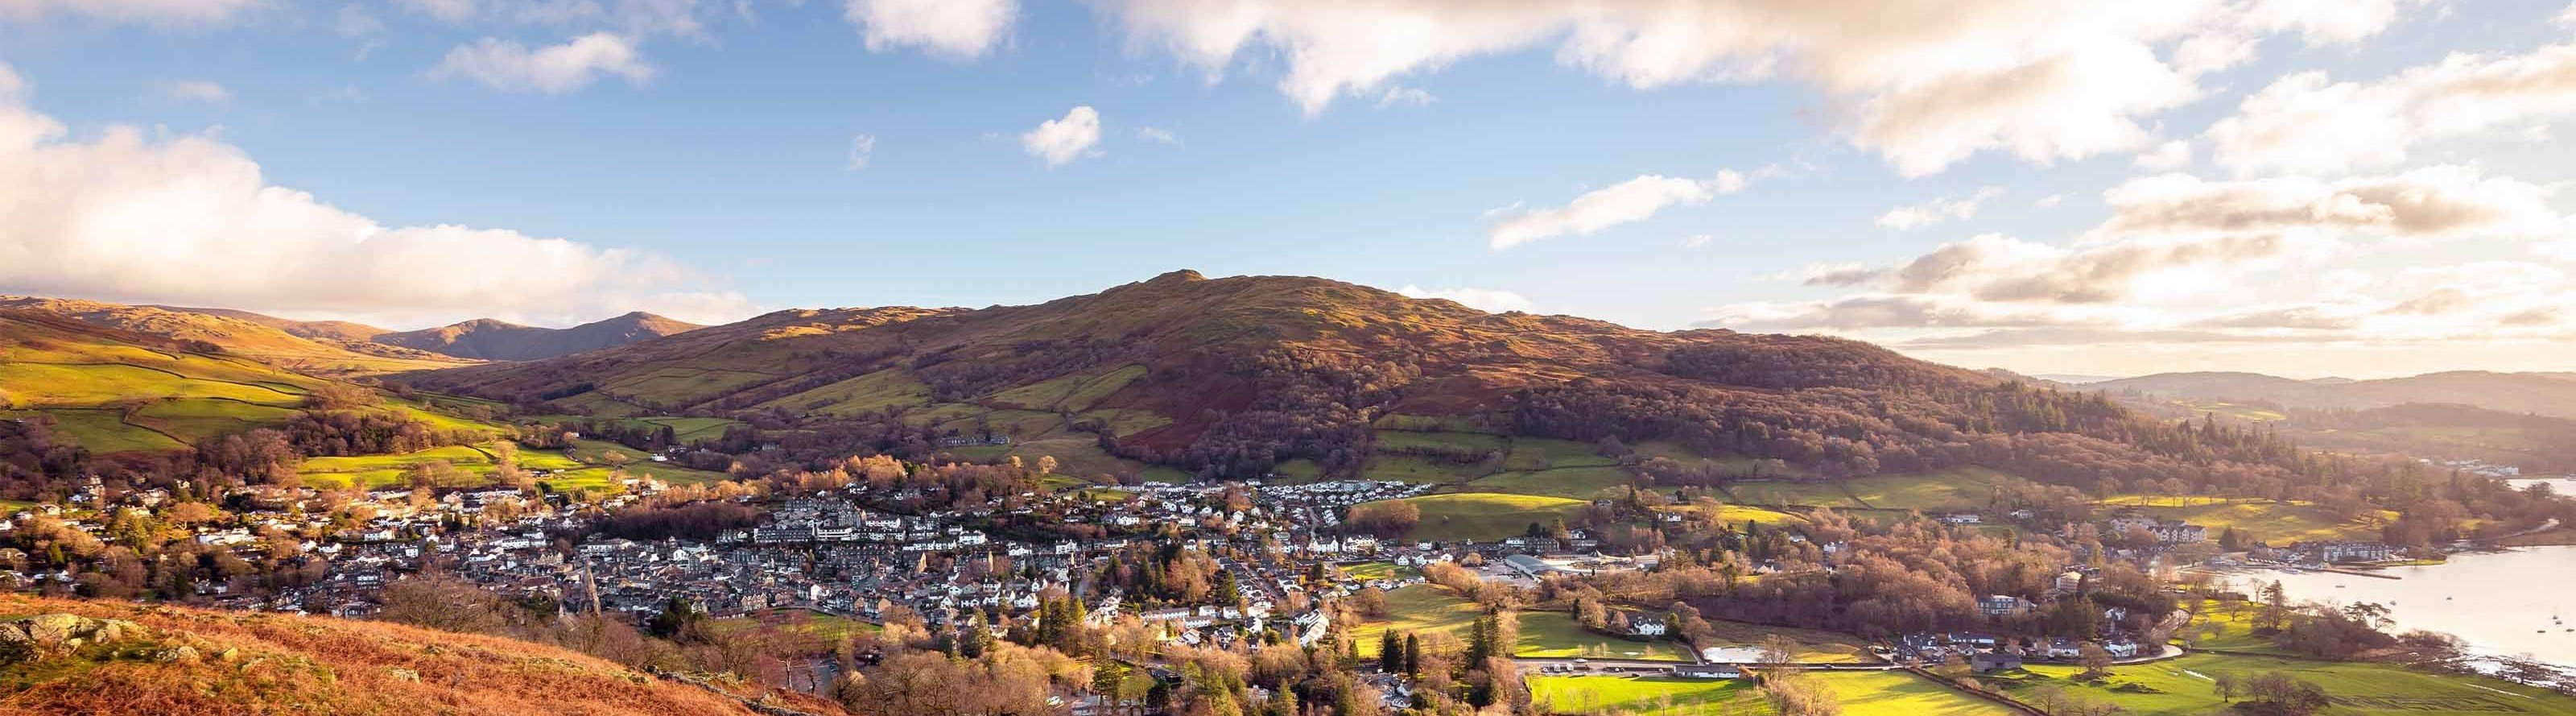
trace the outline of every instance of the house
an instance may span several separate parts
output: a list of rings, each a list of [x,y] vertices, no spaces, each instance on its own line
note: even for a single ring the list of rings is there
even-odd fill
[[[1969,661],[1972,671],[1979,673],[2014,670],[2023,668],[2023,662],[2020,656],[2002,652],[1981,652],[1970,655]]]
[[[1629,621],[1628,635],[1635,637],[1660,637],[1667,633],[1669,628],[1663,619],[1651,616],[1638,615],[1632,617]]]
[[[1535,557],[1524,554],[1515,554],[1507,556],[1504,560],[1509,567],[1531,578],[1536,578],[1545,573],[1557,571],[1557,568]]]
[[[1989,595],[1978,599],[1980,610],[1988,616],[2002,616],[2020,613],[2031,609],[2033,604],[2027,600],[2009,595]]]
[[[2321,544],[2316,551],[2320,562],[2360,562],[2385,560],[2393,557],[2397,549],[2386,544],[2361,542],[2336,542]]]
[[[1942,522],[1957,525],[1973,525],[1982,523],[1982,516],[1974,513],[1953,513],[1940,518]]]
[[[1681,678],[1716,679],[1738,679],[1744,676],[1741,667],[1733,664],[1692,664],[1675,667],[1673,674]]]

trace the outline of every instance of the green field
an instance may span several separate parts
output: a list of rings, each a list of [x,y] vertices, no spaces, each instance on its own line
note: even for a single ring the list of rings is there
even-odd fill
[[[1486,426],[1503,422],[1503,418],[1496,416],[1481,419],[1475,416],[1440,416],[1391,413],[1378,417],[1371,425],[1382,430],[1396,430],[1426,432],[1456,432],[1502,434],[1504,430]]]
[[[1143,365],[1127,365],[1104,373],[1069,375],[1001,391],[982,400],[995,406],[1073,412],[1089,410],[1100,401],[1148,373]]]
[[[2035,665],[2020,673],[1983,675],[1976,677],[2026,702],[2043,686],[2055,686],[2086,700],[2115,704],[2141,716],[2174,716],[2223,712],[2229,707],[2215,692],[2214,679],[2224,673],[2241,680],[2274,670],[2320,685],[2334,702],[2331,714],[2417,714],[2513,713],[2576,714],[2576,699],[2544,689],[2483,677],[2427,674],[2391,665],[2197,653],[2172,660],[2112,668],[2110,677],[2090,682],[2075,681],[2078,666]]]
[[[1386,594],[1389,615],[1387,620],[1364,622],[1351,628],[1352,638],[1364,657],[1376,656],[1381,634],[1391,629],[1400,633],[1432,633],[1449,634],[1463,641],[1481,612],[1474,604],[1449,593],[1445,588],[1427,584],[1419,584],[1398,589]]]
[[[2203,600],[2188,607],[2192,613],[2191,621],[2174,636],[2192,649],[2214,649],[2265,654],[2286,654],[2267,638],[2252,633],[2252,619],[2260,607],[2248,602],[2223,603],[2215,600]]]
[[[738,616],[715,619],[711,622],[720,633],[736,633],[767,630],[808,635],[818,638],[829,644],[834,644],[851,635],[865,633],[872,634],[882,631],[881,627],[861,620],[802,609],[778,609],[743,614]]]
[[[1571,714],[1632,714],[1636,716],[1696,716],[1700,714],[1730,713],[1722,709],[1741,709],[1743,713],[1770,713],[1768,704],[1752,681],[1739,679],[1731,680],[1619,676],[1544,676],[1527,677],[1534,703],[1542,713]]]
[[[1528,680],[1533,696],[1544,712],[1572,714],[1635,714],[1639,716],[1691,716],[1714,713],[1772,713],[1751,680],[1723,680],[1614,676],[1532,676]],[[1844,716],[1958,716],[2009,715],[2015,712],[1904,671],[1864,671],[1860,672],[1812,672],[1808,674],[1835,692]]]
[[[627,463],[622,467],[631,474],[653,477],[674,484],[691,484],[718,481],[729,477],[721,473],[693,470],[670,464],[651,462],[644,452],[613,443],[590,440],[577,440],[574,445],[574,457],[587,465],[608,465],[612,453],[623,456]],[[599,478],[606,479],[604,470]],[[580,478],[567,476],[567,480]]]
[[[2239,500],[2220,503],[2205,503],[2179,507],[2160,505],[2131,508],[2143,514],[2162,519],[2178,519],[2207,528],[2213,538],[2225,529],[2232,528],[2247,537],[2276,545],[2300,541],[2325,540],[2377,539],[2382,525],[2396,516],[2393,512],[2381,511],[2377,514],[2346,522],[2321,507],[2297,501]]]
[[[1474,480],[1462,486],[1462,491],[1522,494],[1587,500],[1620,494],[1620,488],[1633,484],[1634,479],[1625,467],[1572,467],[1530,472],[1503,472]]]
[[[2011,716],[2018,713],[2004,706],[1968,695],[1948,686],[1905,671],[1852,671],[1848,672],[1809,672],[1832,689],[1841,703],[1843,716]]]
[[[1688,647],[1677,642],[1665,640],[1631,640],[1584,630],[1566,612],[1526,610],[1518,614],[1519,637],[1513,654],[1518,657],[1575,657],[1637,659],[1685,662],[1692,661]]]
[[[1523,534],[1531,523],[1547,525],[1589,504],[1585,501],[1551,497],[1489,493],[1458,493],[1429,495],[1404,499],[1419,508],[1422,517],[1409,538],[1437,541],[1470,540],[1488,541]]]
[[[1596,446],[1588,443],[1532,437],[1515,437],[1510,440],[1510,451],[1505,461],[1504,469],[1518,471],[1546,470],[1555,468],[1613,466],[1618,464],[1618,460],[1600,455]]]
[[[1483,467],[1470,464],[1456,464],[1408,455],[1377,454],[1370,457],[1360,473],[1363,479],[1394,481],[1418,484],[1449,484],[1469,481],[1483,475]]]
[[[487,478],[494,468],[491,456],[471,446],[446,446],[404,454],[345,457],[323,457],[306,459],[300,464],[299,471],[307,484],[315,486],[356,484],[370,488],[406,486],[406,472],[412,465],[436,461],[448,462],[466,473]]]
[[[1339,566],[1339,570],[1352,579],[1367,581],[1417,576],[1421,573],[1413,567],[1399,566],[1387,561],[1372,561]]]
[[[1377,450],[1427,450],[1477,456],[1505,451],[1508,439],[1497,435],[1463,432],[1416,432],[1380,429],[1373,432]]]
[[[1845,493],[1838,482],[1790,482],[1762,481],[1758,482],[1737,482],[1726,485],[1726,490],[1743,503],[1755,505],[1794,505],[1845,508],[1858,508],[1862,506]]]
[[[1897,510],[1918,510],[1928,512],[1984,509],[1992,504],[1994,486],[2020,478],[1994,470],[1970,466],[1919,474],[1867,477],[1844,481],[1843,487],[1853,498],[1871,508]]]
[[[1746,522],[1768,525],[1799,524],[1806,522],[1805,518],[1795,514],[1746,505],[1720,504],[1713,511],[1687,505],[1670,507],[1666,509],[1710,516],[1721,524],[1739,529]]]

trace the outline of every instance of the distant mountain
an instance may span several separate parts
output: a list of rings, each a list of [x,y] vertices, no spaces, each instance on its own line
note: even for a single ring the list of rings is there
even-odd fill
[[[212,315],[243,320],[279,329],[293,335],[306,338],[353,342],[371,341],[374,336],[391,332],[383,328],[347,321],[304,321],[281,318],[253,312],[231,309],[151,305],[146,307],[182,312]]]
[[[657,677],[589,655],[539,643],[332,617],[198,609],[166,603],[44,598],[1,594],[0,643],[10,643],[22,657],[0,666],[11,687],[0,712],[29,714],[246,714],[253,713],[442,714],[643,716],[665,714],[846,713],[835,701],[756,687],[723,686],[752,693],[738,695]],[[756,710],[745,701],[775,702]]]
[[[784,457],[811,443],[815,455],[864,443],[915,454],[927,446],[1011,444],[967,452],[1057,457],[1085,476],[1154,465],[1214,476],[1327,473],[1456,483],[1501,470],[1604,463],[1594,445],[1630,444],[1698,466],[1734,465],[1720,456],[1777,458],[1819,475],[1902,472],[2082,449],[2085,461],[2118,459],[2157,476],[2183,474],[2181,461],[2148,453],[2145,435],[2167,428],[2109,401],[1909,358],[1856,340],[1711,331],[1656,332],[1576,317],[1484,312],[1460,304],[1316,278],[1260,276],[1209,279],[1188,270],[1027,307],[788,310],[636,344],[544,360],[493,364],[405,376],[419,386],[521,403],[525,409],[616,416],[653,413],[737,417],[768,426]],[[1991,440],[2028,432],[2058,433],[2007,451]]]
[[[2071,385],[2082,385],[2116,380],[2120,377],[2078,374],[2035,374],[2030,377]]]
[[[0,309],[21,309],[53,314],[97,326],[187,341],[202,341],[232,353],[288,369],[323,376],[369,375],[456,366],[468,362],[451,356],[329,337],[298,335],[280,326],[301,323],[240,311],[129,305],[82,300],[35,297],[0,296]]]
[[[372,341],[465,358],[512,361],[538,360],[624,345],[699,329],[700,326],[644,312],[635,312],[608,319],[563,329],[531,327],[490,319],[480,319],[425,330],[376,334]]]
[[[2160,374],[2088,384],[2083,389],[2206,401],[2265,402],[2288,408],[2332,408],[2365,409],[2417,403],[2469,405],[2494,411],[2576,418],[2576,379],[2564,373],[2504,373],[2460,371],[2378,380],[2325,379],[2305,381],[2251,373],[2208,372]]]

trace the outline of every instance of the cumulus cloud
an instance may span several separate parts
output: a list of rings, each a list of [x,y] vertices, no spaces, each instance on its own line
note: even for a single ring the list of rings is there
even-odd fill
[[[1989,234],[1949,244],[1882,268],[1854,264],[1813,266],[1783,277],[1853,292],[1831,299],[1733,304],[1716,308],[1704,325],[1765,330],[1820,330],[1853,333],[1927,351],[2109,343],[2335,343],[2576,338],[2563,308],[2576,304],[2576,285],[2565,268],[2532,261],[2486,261],[2416,266],[2383,276],[2355,268],[2320,269],[2364,256],[2408,251],[2441,258],[2449,242],[2488,242],[2487,246],[2525,244],[2544,257],[2567,233],[2566,220],[2549,210],[2550,188],[2457,166],[2432,166],[2395,174],[2326,181],[2304,178],[2213,180],[2178,174],[2134,178],[2103,193],[2113,215],[2062,245]]]
[[[2186,140],[2172,140],[2160,144],[2151,151],[2139,154],[2133,161],[2133,165],[2139,168],[2159,172],[2179,170],[2187,167],[2191,163],[2192,151],[2190,143]]]
[[[623,37],[603,32],[577,37],[563,44],[531,49],[516,42],[486,37],[479,44],[455,47],[430,74],[438,78],[465,78],[503,92],[567,93],[584,88],[602,76],[620,76],[636,86],[648,81],[657,71],[640,56],[633,44]]]
[[[268,5],[268,0],[0,0],[0,19],[35,21],[50,15],[67,15],[108,22],[135,22],[168,26],[199,26],[228,22],[249,11]]]
[[[1277,88],[1311,116],[1340,98],[1381,96],[1401,79],[1481,56],[1552,47],[1559,62],[1641,90],[1693,82],[1792,81],[1815,87],[1829,98],[1828,119],[1855,145],[1878,152],[1908,176],[1933,173],[1979,151],[2001,151],[2039,163],[2141,147],[2150,137],[2137,120],[2200,97],[2196,74],[2249,58],[2255,37],[2296,31],[2313,42],[2348,42],[2376,32],[2396,17],[2400,0],[2343,3],[2287,0],[2072,3],[2038,0],[1964,3],[1930,0],[1860,3],[1711,0],[1700,2],[1551,3],[1453,0],[1103,0],[1137,47],[1159,47],[1217,77],[1235,66],[1285,61]],[[2240,39],[2186,67],[2160,57],[2159,50],[2201,37]]]
[[[1137,139],[1172,145],[1180,145],[1184,143],[1174,129],[1147,126],[1139,128],[1136,132]]]
[[[1982,202],[2002,195],[2005,191],[1999,187],[1987,186],[1967,195],[1943,197],[1923,204],[1899,207],[1880,215],[1876,221],[1878,226],[1904,230],[1952,220],[1965,220],[1973,217]]]
[[[2547,46],[2524,54],[2454,53],[2437,62],[2410,68],[2368,83],[2332,81],[2324,71],[2289,74],[2243,100],[2234,114],[2212,125],[2205,134],[2214,144],[2218,163],[2243,174],[2271,171],[2329,173],[2401,163],[2421,143],[2503,129],[2521,129],[2525,123],[2558,119],[2576,113],[2576,44]]]
[[[1396,291],[1401,295],[1418,299],[1447,299],[1478,310],[1493,313],[1531,310],[1531,302],[1519,294],[1508,291],[1473,288],[1459,288],[1435,290],[1428,290],[1409,284]]]
[[[1004,40],[1020,11],[1016,0],[848,0],[845,6],[845,17],[860,29],[867,49],[880,53],[913,46],[934,55],[958,59],[972,59],[987,54]]]
[[[427,324],[486,314],[555,325],[643,308],[701,322],[738,319],[751,311],[739,294],[707,288],[707,280],[658,255],[492,229],[451,225],[391,226],[330,205],[305,192],[268,183],[259,165],[239,149],[206,135],[165,138],[135,127],[110,127],[87,139],[72,139],[61,124],[29,108],[16,75],[0,65],[0,291],[136,302],[231,306],[298,314],[364,315],[399,324]]]
[[[1500,251],[1534,241],[1571,234],[1588,235],[1622,224],[1645,220],[1668,206],[1703,203],[1720,194],[1739,192],[1748,182],[1742,173],[1728,169],[1709,179],[1699,179],[1644,175],[1578,196],[1562,208],[1520,210],[1495,223],[1488,232],[1489,247]]]
[[[2113,217],[2088,235],[2100,241],[2136,234],[2204,234],[2220,232],[2274,232],[2302,230],[2365,235],[2446,238],[2483,235],[2533,238],[2562,232],[2566,224],[2548,205],[2549,188],[2506,177],[2491,177],[2472,167],[2432,166],[2393,175],[2349,178],[2331,182],[2301,177],[2214,181],[2178,173],[2133,179],[2106,191],[2103,198],[2115,208]]]
[[[1101,138],[1100,115],[1094,108],[1086,105],[1073,107],[1064,118],[1044,121],[1039,127],[1020,136],[1021,146],[1030,154],[1044,159],[1049,167],[1059,166],[1083,157],[1093,152]]]
[[[165,100],[175,102],[198,102],[216,104],[228,102],[232,96],[229,90],[220,84],[212,81],[198,80],[169,80],[155,83],[153,87],[154,93]]]

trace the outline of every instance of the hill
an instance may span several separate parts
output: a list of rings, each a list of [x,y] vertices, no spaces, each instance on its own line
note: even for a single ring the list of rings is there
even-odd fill
[[[600,321],[562,329],[524,326],[491,319],[480,319],[419,331],[381,333],[371,337],[374,342],[429,351],[462,358],[515,361],[536,360],[613,347],[694,330],[699,326],[644,312],[635,312]]]
[[[2327,379],[2306,381],[2249,373],[2168,373],[2086,384],[2083,389],[2203,401],[2264,402],[2295,409],[2367,409],[2419,403],[2469,405],[2496,411],[2576,418],[2576,381],[2565,374],[2458,371],[2378,380]]]
[[[156,305],[146,307],[179,312],[205,314],[248,321],[276,328],[299,337],[351,342],[367,342],[377,335],[392,332],[385,329],[355,322],[331,320],[321,321],[305,321],[281,318],[253,312],[233,309],[185,307]]]
[[[927,454],[933,442],[965,458],[1045,454],[1076,465],[1067,472],[1134,472],[1148,464],[1214,476],[1372,475],[1419,482],[1460,483],[1502,468],[1526,471],[1649,457],[1618,446],[1676,445],[1667,461],[1641,460],[1668,479],[1710,479],[1767,457],[1794,464],[1807,476],[1907,473],[1975,463],[2025,462],[2077,480],[2206,479],[2192,460],[2288,463],[2283,446],[2168,439],[2171,428],[2101,398],[2034,388],[2027,383],[1914,360],[1866,343],[1821,337],[1761,335],[1719,330],[1654,332],[1576,317],[1481,312],[1459,304],[1315,278],[1254,276],[1214,279],[1181,270],[1096,293],[1025,306],[790,310],[623,347],[527,363],[493,364],[405,376],[421,385],[523,403],[522,408],[620,417],[651,413],[737,417],[752,421],[790,457],[867,445],[894,453]]]
[[[0,296],[0,308],[51,313],[101,327],[188,341],[202,341],[222,349],[225,353],[252,358],[281,368],[314,375],[339,376],[369,375],[457,366],[470,362],[445,355],[319,336],[323,329],[304,326],[316,335],[299,335],[279,326],[300,323],[245,312],[127,305],[71,299]]]
[[[361,713],[584,714],[751,714],[739,699],[690,684],[662,680],[594,657],[539,644],[374,622],[260,613],[214,612],[168,606],[0,595],[0,612],[11,618],[0,628],[0,714],[134,714]],[[837,712],[828,703],[798,701],[796,708]]]
[[[337,380],[291,371],[209,343],[103,327],[48,311],[0,308],[0,417],[22,419],[42,416],[53,421],[48,433],[98,454],[173,451],[207,438],[283,424],[299,415],[308,398],[327,389],[370,396],[374,391]],[[490,427],[431,411],[412,401],[383,397],[372,410],[399,414],[446,429]],[[207,325],[187,318],[189,327]],[[194,316],[160,311],[167,316]]]

